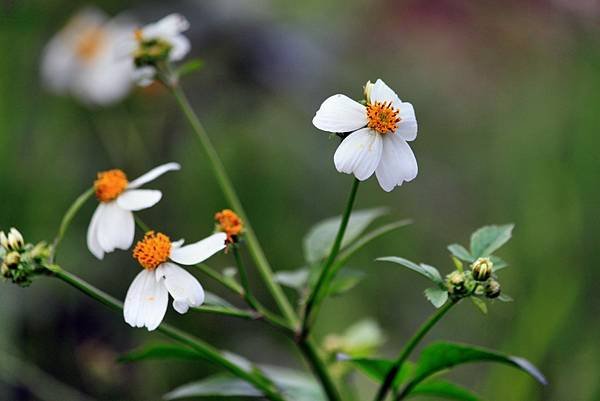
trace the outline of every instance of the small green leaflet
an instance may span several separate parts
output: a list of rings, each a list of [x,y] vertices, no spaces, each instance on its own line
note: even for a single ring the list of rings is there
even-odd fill
[[[274,276],[276,282],[284,286],[289,287],[295,289],[299,291],[303,290],[306,285],[308,281],[309,274],[309,270],[305,267],[295,270],[285,270],[276,272]]]
[[[402,265],[426,277],[432,281],[439,286],[443,286],[443,280],[439,272],[435,267],[424,264],[417,265],[417,264],[406,259],[399,257],[391,256],[389,257],[382,257],[375,259],[378,261],[383,261],[390,262]]]
[[[472,263],[477,259],[473,257],[470,252],[461,245],[457,244],[450,244],[452,245],[448,245],[447,249],[451,252],[451,254],[455,256],[459,259],[467,262]]]
[[[448,381],[442,380],[427,380],[414,387],[410,394],[413,395],[424,395],[440,397],[447,399],[459,401],[483,401],[480,397],[469,390],[463,387]]]
[[[483,300],[474,296],[471,296],[470,298],[472,302],[478,309],[478,310],[484,314],[487,314],[488,310],[487,305]]]
[[[353,365],[367,376],[369,377],[378,383],[382,383],[394,364],[394,361],[385,359],[367,358],[350,358],[344,359],[340,359]],[[409,361],[405,361],[402,367],[396,376],[393,387],[396,389],[411,376],[415,365]]]
[[[513,224],[499,226],[495,225],[485,226],[479,229],[472,234],[470,244],[471,254],[476,260],[476,258],[489,256],[507,242],[511,237],[514,226]]]
[[[438,287],[431,287],[424,290],[425,297],[437,308],[439,308],[445,304],[448,299],[448,292],[445,290]]]

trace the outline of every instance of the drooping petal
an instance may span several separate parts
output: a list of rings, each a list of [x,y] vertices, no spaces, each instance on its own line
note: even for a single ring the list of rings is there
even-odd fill
[[[88,248],[93,255],[98,259],[102,260],[104,255],[104,251],[98,240],[98,227],[100,219],[102,219],[103,210],[105,205],[101,202],[96,209],[93,215],[87,231],[87,244]]]
[[[394,108],[399,108],[402,102],[398,96],[385,82],[380,79],[378,79],[373,86],[370,95],[370,103],[374,104],[374,103],[378,102],[382,103],[391,102]]]
[[[404,140],[409,141],[414,140],[417,136],[418,127],[413,105],[407,102],[402,102],[399,109],[400,110],[399,115],[400,119],[396,133],[401,136]]]
[[[335,165],[338,171],[349,174],[354,174],[356,178],[362,181],[367,179],[373,174],[380,162],[382,151],[382,139],[380,134],[368,128],[364,128],[351,134],[342,141],[335,153],[334,158]]]
[[[189,23],[186,18],[179,14],[174,13],[169,15],[154,23],[148,25],[143,28],[142,34],[145,39],[159,38],[168,39],[188,29],[189,27]]]
[[[123,209],[132,211],[136,211],[152,207],[159,202],[162,197],[161,191],[144,189],[125,190],[116,200],[117,204]]]
[[[330,132],[341,133],[354,131],[367,125],[366,107],[342,94],[337,94],[326,99],[316,113],[312,121],[314,126],[319,129]]]
[[[392,191],[395,187],[400,185],[405,181],[410,181],[415,178],[418,172],[417,162],[413,153],[409,145],[404,139],[397,135],[388,134],[383,137],[383,150],[380,163],[376,171],[376,175],[379,183],[383,190],[387,192]]]
[[[225,233],[220,232],[212,235],[202,240],[195,243],[172,249],[171,252],[170,259],[175,262],[185,265],[191,265],[199,263],[207,259],[214,254],[225,248],[225,241],[227,237]]]
[[[99,220],[97,233],[98,237],[98,241],[103,250],[108,253],[118,249],[126,250],[132,245],[135,232],[135,227],[134,218],[132,212],[121,208],[115,201],[109,203],[105,203],[101,217]]]
[[[143,270],[134,279],[128,290],[124,304],[124,317],[126,322],[133,327],[146,327],[150,332],[159,326],[163,319],[168,305],[168,292],[163,280],[157,282],[154,272],[147,270]]]
[[[173,263],[164,263],[156,269],[157,280],[164,279],[164,283],[168,291],[173,298],[173,307],[178,313],[183,314],[187,312],[190,307],[196,307],[201,305],[204,301],[204,291],[201,285],[195,277],[184,269]]]
[[[171,45],[172,47],[169,54],[169,59],[172,61],[178,61],[184,58],[190,50],[191,46],[190,42],[188,38],[182,35],[177,35],[170,38]]]
[[[128,188],[133,189],[137,188],[157,178],[167,172],[175,170],[178,170],[182,167],[177,163],[171,162],[158,166],[141,176],[134,180],[129,183]]]

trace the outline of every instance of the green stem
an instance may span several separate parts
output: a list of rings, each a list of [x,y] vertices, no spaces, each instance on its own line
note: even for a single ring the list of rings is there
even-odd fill
[[[218,183],[226,199],[232,208],[245,221],[245,235],[251,255],[256,264],[258,270],[269,291],[288,322],[296,325],[297,317],[289,301],[285,295],[281,287],[274,281],[272,269],[263,251],[251,226],[248,218],[220,159],[207,133],[192,108],[186,96],[183,91],[177,83],[170,79],[164,83],[170,88],[185,116],[189,122],[208,158],[215,174]]]
[[[150,231],[151,231],[150,227],[146,224],[144,222],[141,218],[134,213],[135,224],[142,230],[144,234]]]
[[[342,399],[334,383],[326,366],[318,352],[317,348],[311,339],[306,338],[298,341],[298,345],[305,357],[314,373],[318,378],[329,400],[330,401],[341,401]]]
[[[198,264],[193,266],[214,280],[218,282],[225,287],[238,295],[243,297],[244,292],[242,287],[236,282],[234,280],[228,279],[221,274],[205,264]]]
[[[437,322],[459,301],[455,300],[450,300],[433,314],[418,330],[408,342],[404,346],[394,364],[388,373],[375,398],[375,401],[383,401],[392,387],[397,375],[405,362],[415,348],[424,337]]]
[[[53,262],[55,260],[58,247],[67,231],[73,219],[77,213],[85,203],[94,193],[94,188],[90,188],[76,198],[62,218],[60,226],[57,234],[54,240],[52,250],[51,261]]]
[[[328,257],[323,266],[314,289],[308,298],[304,312],[302,331],[301,337],[307,337],[310,329],[313,309],[316,307],[326,293],[328,285],[332,278],[331,269],[339,253],[354,203],[360,181],[355,177],[347,202],[338,231],[331,250]]]
[[[275,401],[285,401],[273,384],[263,375],[257,370],[248,371],[230,361],[216,349],[203,341],[167,324],[163,323],[156,329],[172,339],[188,346],[211,363],[222,367],[234,375],[242,379],[247,381],[263,392],[268,399]],[[64,270],[55,264],[48,267],[56,277],[76,288],[92,298],[98,301],[114,310],[119,311],[123,310],[123,303],[74,275]]]
[[[253,311],[237,309],[213,305],[205,305],[197,307],[191,309],[198,312],[221,315],[249,320],[256,320],[262,318],[259,314]]]

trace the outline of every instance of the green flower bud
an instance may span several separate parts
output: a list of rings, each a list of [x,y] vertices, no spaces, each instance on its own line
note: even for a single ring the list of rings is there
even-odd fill
[[[493,271],[493,264],[490,258],[484,257],[486,258],[478,258],[471,266],[473,278],[477,281],[481,281],[481,282],[485,281],[489,279]]]
[[[492,279],[486,284],[485,289],[486,297],[491,298],[495,298],[499,296],[501,292],[501,287],[499,282],[495,280]]]
[[[8,238],[6,235],[4,231],[0,231],[0,244],[4,249],[8,250],[9,248],[8,242]]]
[[[7,240],[8,244],[8,249],[13,251],[20,250],[24,245],[24,241],[23,237],[19,231],[13,227],[13,228],[10,229]]]
[[[16,268],[20,262],[21,258],[19,253],[14,251],[9,253],[5,256],[4,263],[5,264],[6,264],[8,268]]]
[[[450,294],[455,295],[463,295],[468,291],[465,285],[466,281],[465,273],[459,271],[455,271],[447,276],[447,287]]]

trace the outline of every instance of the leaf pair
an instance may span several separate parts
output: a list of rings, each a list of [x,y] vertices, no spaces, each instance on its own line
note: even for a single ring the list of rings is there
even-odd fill
[[[447,248],[456,258],[471,263],[481,257],[490,257],[494,265],[494,272],[495,272],[507,266],[507,263],[492,254],[507,242],[512,237],[513,224],[505,225],[493,225],[485,226],[477,230],[471,235],[470,244],[470,251],[459,244],[450,244]]]

